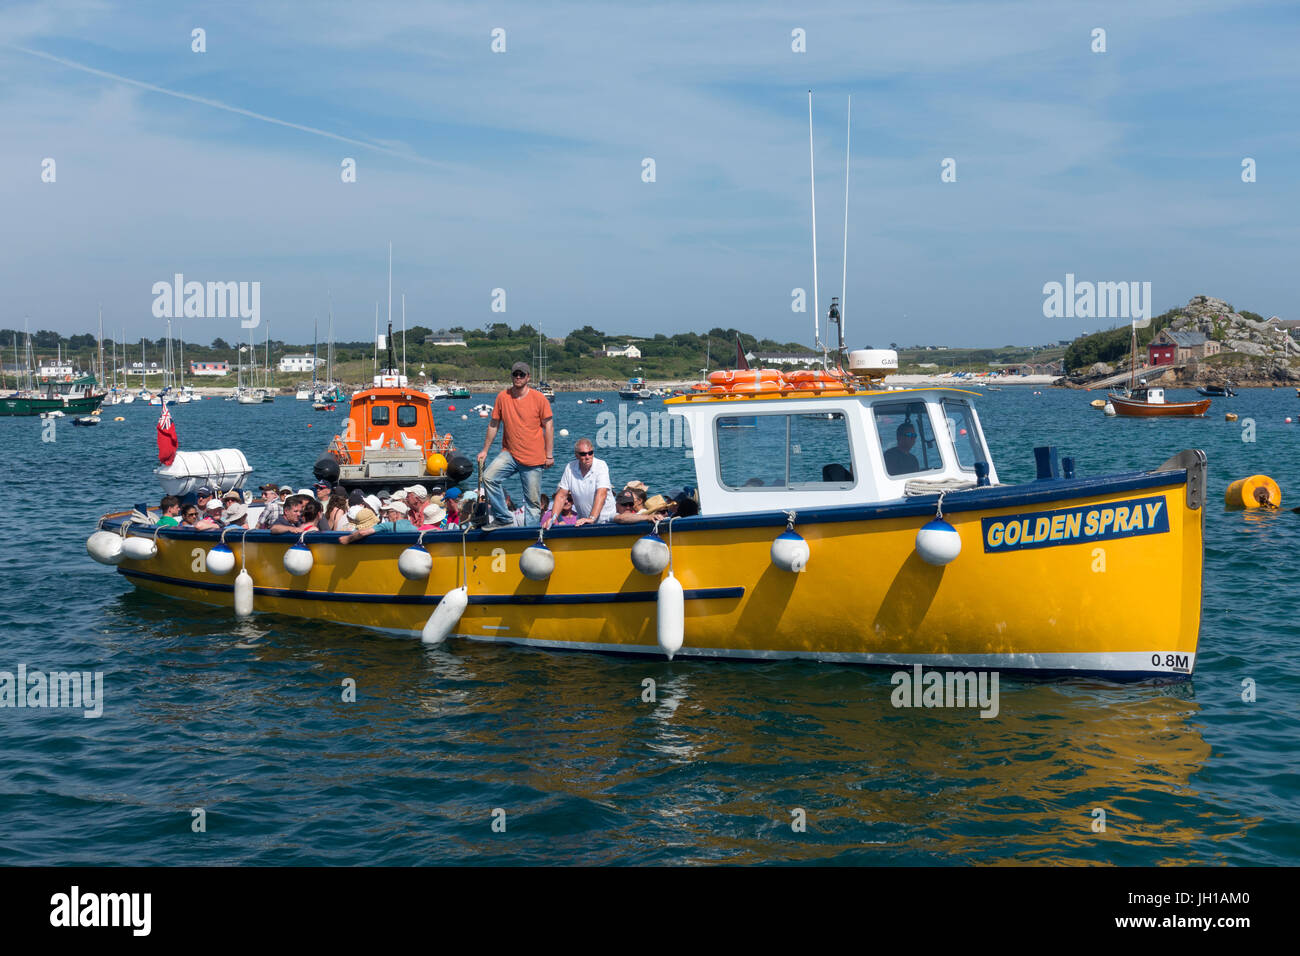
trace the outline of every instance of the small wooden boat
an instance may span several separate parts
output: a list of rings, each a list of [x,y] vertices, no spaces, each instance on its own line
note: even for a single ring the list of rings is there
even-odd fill
[[[73,422],[73,426],[94,426],[100,424],[100,417],[92,415],[91,416],[87,416],[75,418]]]
[[[1188,402],[1170,402],[1166,400],[1163,388],[1152,388],[1143,386],[1133,390],[1127,396],[1112,393],[1108,394],[1108,399],[1115,409],[1117,415],[1129,417],[1203,417],[1211,404],[1210,399]]]
[[[1208,399],[1190,402],[1168,402],[1163,388],[1149,387],[1145,380],[1135,380],[1138,364],[1136,322],[1133,322],[1131,332],[1132,352],[1130,386],[1124,394],[1108,393],[1108,399],[1116,415],[1126,417],[1203,417],[1211,403]]]
[[[1200,395],[1207,397],[1235,397],[1237,393],[1230,386],[1209,385],[1205,386],[1198,386],[1196,390]]]

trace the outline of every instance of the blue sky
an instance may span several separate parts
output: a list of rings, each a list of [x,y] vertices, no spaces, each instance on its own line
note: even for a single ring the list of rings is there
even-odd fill
[[[160,336],[150,287],[178,272],[198,281],[261,281],[263,314],[277,338],[307,341],[332,292],[339,338],[369,338],[376,300],[386,309],[386,242],[394,242],[394,296],[406,292],[408,323],[436,327],[531,322],[555,336],[589,323],[616,336],[733,326],[782,340],[811,341],[811,315],[791,313],[791,289],[812,287],[806,90],[814,88],[821,310],[840,291],[846,94],[854,95],[846,322],[851,345],[923,342],[981,345],[1050,343],[1114,321],[1043,318],[1043,284],[1054,280],[1151,281],[1156,312],[1204,292],[1266,314],[1300,319],[1293,268],[1300,189],[1300,9],[1293,4],[1172,0],[1089,4],[956,2],[591,4],[141,3],[44,0],[0,7],[0,326],[92,331],[100,301],[108,328]],[[373,145],[373,149],[145,89],[71,63]],[[186,339],[239,336],[237,320],[187,321]],[[357,183],[340,182],[342,158],[357,160]],[[939,181],[944,157],[957,159],[957,182]],[[40,182],[42,158],[56,159],[57,182]],[[1242,158],[1256,159],[1258,182],[1241,182]],[[506,289],[506,315],[490,311],[492,289]],[[191,52],[192,28],[206,29],[207,53]],[[1093,28],[1106,29],[1107,53],[1090,51]],[[655,158],[657,182],[641,182],[642,158]],[[792,29],[806,30],[807,53],[791,52]],[[506,53],[490,51],[494,27],[506,29]]]

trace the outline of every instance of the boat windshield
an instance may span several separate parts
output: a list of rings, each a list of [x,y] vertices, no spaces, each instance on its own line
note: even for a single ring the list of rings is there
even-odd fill
[[[943,466],[942,456],[937,444],[924,401],[879,403],[873,406],[873,415],[887,473],[892,477],[941,470]]]
[[[943,399],[942,406],[952,442],[956,450],[959,465],[964,470],[973,471],[976,463],[988,461],[974,421],[972,411],[968,403],[962,400]]]
[[[826,490],[830,488],[848,488],[854,486],[852,451],[846,417],[841,411],[816,413],[722,416],[715,420],[720,482],[725,488],[736,491],[769,490],[774,487],[792,490]]]

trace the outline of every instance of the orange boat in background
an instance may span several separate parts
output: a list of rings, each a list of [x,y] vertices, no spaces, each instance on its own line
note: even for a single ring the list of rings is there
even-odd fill
[[[319,479],[369,491],[395,488],[418,483],[439,491],[472,475],[472,462],[457,453],[450,433],[438,436],[430,396],[420,388],[411,386],[395,366],[391,348],[392,334],[390,321],[387,339],[387,367],[374,376],[373,385],[352,394],[349,418],[342,434],[335,434],[324,456],[316,462],[312,473]],[[381,335],[377,350],[385,351],[385,337]]]

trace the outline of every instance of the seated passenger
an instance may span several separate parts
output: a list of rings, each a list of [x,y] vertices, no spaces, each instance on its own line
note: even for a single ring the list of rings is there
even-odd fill
[[[563,513],[564,502],[571,499],[578,517],[576,523],[581,525],[611,521],[616,512],[614,497],[607,464],[595,456],[593,442],[587,438],[580,438],[574,445],[574,458],[567,464],[556,489],[552,511],[558,510]]]
[[[209,505],[213,500],[215,496],[215,492],[211,486],[205,485],[196,490],[196,503],[199,510],[201,520],[207,510]]]
[[[564,525],[575,525],[578,519],[574,511],[572,499],[566,496],[561,500],[558,494],[552,504],[552,508],[542,516],[542,527],[550,527],[557,524]],[[559,513],[555,513],[554,506],[557,500],[561,509]]]
[[[195,526],[198,522],[199,512],[196,505],[190,504],[182,507],[180,522],[179,527],[184,529],[193,530],[197,530]]]
[[[892,475],[905,474],[920,471],[921,467],[919,461],[910,451],[917,439],[917,428],[912,422],[904,422],[897,427],[896,434],[896,446],[885,451],[884,460],[888,474]]]
[[[223,513],[222,517],[224,525],[229,528],[248,529],[248,509],[246,505],[242,503],[233,503],[227,507]]]
[[[269,529],[279,520],[283,513],[283,502],[279,495],[279,489],[273,484],[262,485],[264,505],[257,524],[258,529]]]
[[[612,520],[616,523],[632,523],[650,520],[648,514],[643,514],[637,506],[636,498],[632,492],[628,490],[621,491],[615,500],[616,514]]]
[[[315,498],[309,496],[304,504],[302,522],[304,526],[311,526],[313,530],[320,530],[320,521],[323,515],[323,509],[321,503]]]
[[[325,507],[325,512],[318,523],[319,529],[329,531],[349,531],[354,530],[347,518],[348,504],[348,499],[341,490],[335,489],[331,494]]]
[[[455,486],[447,489],[443,497],[443,504],[447,511],[447,520],[448,526],[458,525],[460,518],[461,490]]]
[[[356,530],[339,539],[340,544],[349,544],[373,534],[378,523],[378,515],[367,506],[353,506],[357,509],[351,514]]]
[[[213,497],[206,508],[202,510],[199,519],[195,525],[195,529],[200,531],[219,530],[223,527],[222,517],[223,513],[223,505]]]
[[[438,531],[448,529],[446,520],[447,514],[446,509],[438,502],[431,500],[423,507],[421,524],[417,528],[421,531]]]
[[[282,514],[269,529],[274,533],[300,533],[304,531],[313,529],[314,525],[304,520],[304,509],[309,500],[309,496],[293,494],[284,502]]]
[[[167,495],[162,498],[160,504],[161,516],[158,521],[158,525],[164,527],[180,525],[181,508],[179,498],[173,495]]]
[[[409,510],[404,501],[394,499],[388,502],[383,514],[384,520],[375,525],[375,532],[413,532],[417,529],[408,518]]]

